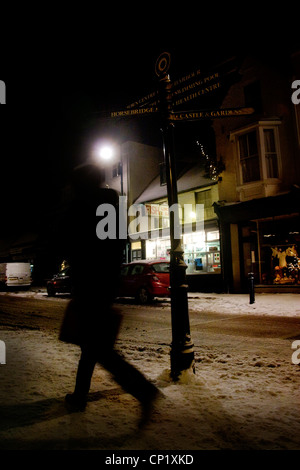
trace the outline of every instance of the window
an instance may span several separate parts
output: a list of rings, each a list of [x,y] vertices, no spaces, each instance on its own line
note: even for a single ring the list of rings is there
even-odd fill
[[[128,266],[123,266],[121,270],[121,276],[127,276],[129,271],[130,266],[126,265]]]
[[[143,273],[144,269],[145,266],[143,265],[139,265],[139,264],[137,265],[132,268],[131,275],[141,275]]]
[[[112,175],[113,177],[117,177],[121,175],[122,170],[122,166],[121,162],[118,162],[118,163],[114,165],[112,171]]]
[[[132,250],[132,256],[131,254],[132,260],[133,261],[142,259],[142,250],[140,249],[135,249],[137,250]]]
[[[152,266],[152,270],[157,273],[169,273],[170,269],[170,267],[169,263],[158,263],[160,264],[155,264]]]
[[[208,208],[212,206],[212,202],[211,189],[207,189],[209,190],[205,190],[198,192],[195,193],[195,198],[196,204],[203,204],[204,206],[204,208]]]
[[[169,226],[169,207],[167,203],[161,202],[163,203],[145,204],[145,205],[147,213],[149,218],[148,222],[148,226],[152,230],[158,229],[161,228],[168,228]],[[181,221],[182,216],[181,211],[179,215]]]
[[[261,121],[256,124],[243,131],[238,131],[233,134],[237,144],[237,148],[239,169],[239,184],[244,184],[267,180],[268,179],[278,179],[280,176],[280,159],[279,144],[278,121]]]
[[[256,135],[256,131],[252,131],[252,132],[239,136],[239,150],[240,162],[242,174],[242,179],[243,183],[246,183],[260,180],[260,172],[259,157],[257,145]]]
[[[206,230],[199,232],[194,232],[191,234],[183,235],[184,255],[184,259],[187,266],[187,274],[204,274],[211,273],[220,274],[221,270],[220,245],[220,240],[219,231],[215,229],[211,231]]]
[[[278,159],[276,149],[274,131],[273,129],[264,129],[263,132],[264,136],[265,156],[266,162],[267,178],[277,178],[278,176]]]

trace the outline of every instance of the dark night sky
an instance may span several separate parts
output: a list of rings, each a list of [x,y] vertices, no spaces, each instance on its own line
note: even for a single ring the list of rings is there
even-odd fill
[[[7,104],[0,107],[1,209],[2,221],[6,218],[12,230],[22,230],[26,225],[30,227],[51,208],[71,168],[88,157],[89,147],[94,139],[107,135],[110,128],[95,119],[96,113],[109,110],[114,107],[123,109],[129,103],[155,89],[154,63],[160,53],[166,50],[171,53],[172,60],[170,72],[172,80],[198,68],[204,69],[229,55],[238,53],[247,47],[252,47],[255,42],[248,34],[236,40],[236,36],[223,33],[215,27],[213,35],[208,35],[209,27],[202,28],[199,20],[197,28],[186,23],[184,29],[172,22],[172,32],[162,34],[153,22],[150,29],[142,23],[138,32],[133,24],[124,23],[121,30],[114,24],[114,34],[91,27],[67,29],[69,25],[62,25],[67,28],[62,35],[58,35],[54,24],[44,33],[42,24],[35,32],[26,27],[23,34],[19,31],[18,41],[10,43],[2,56],[0,72],[0,79],[6,81],[7,93]],[[113,128],[114,136],[160,144],[159,126],[152,126],[153,122],[139,120],[125,123],[114,123]],[[7,223],[1,223],[2,234],[7,227]]]

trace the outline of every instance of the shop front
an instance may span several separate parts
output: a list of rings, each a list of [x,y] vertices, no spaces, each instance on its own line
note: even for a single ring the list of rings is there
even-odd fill
[[[187,266],[186,274],[190,291],[211,292],[221,290],[221,266],[220,239],[217,221],[212,221],[204,226],[204,230],[194,232],[190,231],[182,234],[182,245],[184,252],[184,260]],[[139,256],[148,260],[155,259],[159,259],[170,260],[171,243],[169,235],[165,233],[164,235],[158,236],[132,243],[132,251],[135,260]]]
[[[248,279],[249,273],[254,273],[256,292],[300,292],[300,238],[299,189],[295,188],[290,192],[283,195],[254,200],[246,202],[221,206],[215,205],[215,210],[219,217],[221,233],[221,251],[223,248],[223,282],[225,291],[234,292],[248,292]]]

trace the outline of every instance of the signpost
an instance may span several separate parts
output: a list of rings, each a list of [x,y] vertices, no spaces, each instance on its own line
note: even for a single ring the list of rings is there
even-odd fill
[[[155,72],[158,79],[158,90],[151,93],[128,105],[126,109],[117,111],[111,113],[111,118],[136,117],[156,114],[160,115],[163,138],[163,146],[168,198],[168,205],[176,208],[178,203],[177,181],[173,134],[174,123],[210,119],[235,117],[251,114],[255,111],[251,108],[232,108],[174,112],[173,108],[218,90],[222,87],[222,77],[219,72],[215,72],[202,78],[199,70],[179,79],[172,83],[168,74],[171,58],[169,52],[164,52],[158,58],[155,65]],[[175,233],[180,233],[175,226],[179,218],[172,210],[170,216],[170,237],[171,241],[170,264],[171,312],[172,335],[171,354],[171,377],[176,381],[184,370],[194,370],[194,347],[190,331],[186,274],[187,267],[183,257],[184,251],[182,247],[181,239],[175,238]]]
[[[239,116],[253,114],[254,110],[253,108],[240,107],[242,108],[229,108],[206,110],[194,111],[190,110],[186,111],[174,112],[170,110],[169,117],[169,121],[193,121],[218,118],[239,117]],[[131,117],[147,115],[151,114],[158,113],[160,110],[159,106],[155,106],[148,108],[141,108],[127,109],[115,111],[110,113],[110,117],[114,118],[121,117]]]
[[[188,111],[174,112],[170,114],[169,119],[172,121],[195,121],[200,120],[220,118],[237,117],[245,115],[253,114],[254,110],[253,108],[225,108],[221,109],[210,110],[194,111]]]
[[[117,117],[126,117],[139,116],[143,115],[152,114],[158,112],[158,108],[156,107],[150,107],[152,108],[148,108],[128,109],[111,112],[111,116],[112,118]]]
[[[182,247],[181,239],[175,238],[175,221],[179,221],[179,216],[172,211],[170,214],[170,238],[171,242],[170,263],[171,314],[172,331],[171,358],[171,375],[173,380],[177,380],[182,372],[191,369],[194,371],[194,346],[191,338],[188,309],[188,287],[186,279],[186,271],[187,267],[183,257],[184,251]],[[162,124],[164,160],[166,171],[166,176],[168,199],[169,207],[178,207],[177,177],[176,172],[173,132],[173,124],[170,118],[173,111],[172,106],[172,84],[168,73],[170,62],[170,57],[163,54],[157,59],[155,71],[159,79],[159,86],[160,109]]]

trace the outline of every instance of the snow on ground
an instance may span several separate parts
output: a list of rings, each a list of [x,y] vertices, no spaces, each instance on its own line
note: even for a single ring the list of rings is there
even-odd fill
[[[257,338],[245,337],[233,344],[231,337],[224,337],[225,344],[205,344],[196,355],[196,375],[186,373],[179,383],[173,383],[169,378],[169,347],[151,344],[141,348],[134,342],[122,340],[122,331],[117,346],[127,359],[156,384],[163,396],[157,400],[148,424],[140,431],[138,427],[141,411],[139,403],[130,395],[124,392],[100,366],[95,369],[89,401],[85,412],[69,413],[64,406],[64,396],[73,389],[79,353],[78,347],[62,343],[51,333],[33,330],[15,330],[1,329],[0,338],[5,342],[7,351],[6,364],[0,366],[0,449],[74,449],[139,450],[268,449],[300,449],[300,395],[299,390],[300,366],[292,363],[291,341],[279,338]],[[300,315],[299,304],[300,297],[294,294],[257,294],[255,304],[249,305],[245,296],[210,294],[190,294],[190,308],[208,311],[244,314]]]
[[[239,314],[289,316],[300,316],[300,294],[260,293],[255,295],[255,302],[252,304],[249,303],[249,295],[245,294],[215,294],[189,293],[190,304],[190,308],[194,310],[200,311],[234,314]]]
[[[227,294],[205,293],[188,293],[190,310],[234,314],[270,315],[289,316],[300,316],[300,294],[262,293],[255,294],[255,300],[254,304],[249,304],[249,294]],[[31,288],[33,289],[22,291],[18,291],[16,295],[26,297],[43,299],[41,298],[47,298],[46,288]],[[9,293],[4,293],[0,292],[0,295],[12,295]],[[164,302],[168,303],[169,299]]]

